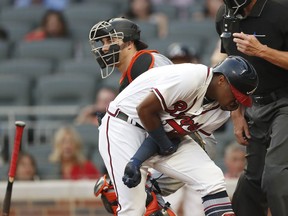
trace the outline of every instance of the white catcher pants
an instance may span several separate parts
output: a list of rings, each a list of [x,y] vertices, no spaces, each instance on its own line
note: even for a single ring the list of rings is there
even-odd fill
[[[173,154],[169,156],[161,156],[157,155],[150,158],[145,162],[141,168],[142,178],[141,183],[136,187],[131,189],[122,183],[122,179],[125,167],[129,160],[135,153],[147,135],[146,131],[122,120],[106,114],[99,129],[99,150],[106,166],[109,176],[113,182],[119,203],[118,210],[118,216],[142,216],[145,212],[145,204],[146,198],[145,187],[147,172],[148,168],[153,168],[166,175],[184,182],[200,193],[202,197],[206,195],[215,193],[226,190],[223,173],[220,168],[216,166],[206,153],[195,141],[188,137],[181,142],[177,151]]]

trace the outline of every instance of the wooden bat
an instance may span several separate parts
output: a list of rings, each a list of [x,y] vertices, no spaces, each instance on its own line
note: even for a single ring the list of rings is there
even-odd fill
[[[21,142],[22,138],[23,130],[25,126],[25,123],[22,121],[16,121],[15,123],[16,129],[15,133],[14,144],[11,161],[10,162],[10,166],[8,176],[8,181],[5,195],[4,199],[2,212],[2,216],[9,216],[11,200],[12,191],[15,174],[17,165],[18,155]]]

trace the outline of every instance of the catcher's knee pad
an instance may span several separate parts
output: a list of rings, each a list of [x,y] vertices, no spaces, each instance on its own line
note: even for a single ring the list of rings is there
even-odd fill
[[[165,203],[165,202],[160,194],[157,193],[157,191],[153,190],[153,187],[150,187],[146,185],[146,189],[145,189],[147,194],[146,205],[146,211],[144,216],[176,216],[176,215],[170,208],[170,203]]]
[[[170,205],[167,201],[164,206],[160,205],[156,198],[155,193],[154,195],[152,191],[153,201],[146,206],[146,211],[144,216],[176,216],[176,215],[170,208],[169,209]]]
[[[101,198],[104,206],[105,208],[108,212],[116,215],[116,211],[118,206],[118,203],[115,191],[112,182],[107,180],[106,175],[105,175],[100,178],[99,178],[94,187],[94,193],[96,197],[100,195],[101,193]]]
[[[101,193],[101,198],[104,206],[107,211],[112,214],[116,215],[116,211],[118,206],[118,202],[114,187],[111,181],[109,180],[108,182],[106,175],[105,175],[100,178],[99,178],[94,187],[94,193],[97,198]],[[156,191],[152,190],[148,185],[145,189],[147,194],[146,205],[146,211],[144,216],[176,216],[176,214],[169,208],[170,204],[168,203],[164,204],[164,200],[160,200],[159,196],[156,195]]]

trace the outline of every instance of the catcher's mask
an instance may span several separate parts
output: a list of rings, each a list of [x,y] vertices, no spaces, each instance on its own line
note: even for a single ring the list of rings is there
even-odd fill
[[[251,0],[224,0],[224,3],[227,7],[227,9],[233,11],[234,15],[235,15],[241,11],[239,10],[241,10],[251,3]]]
[[[119,55],[121,51],[125,46],[125,44],[120,46],[119,43],[121,40],[125,43],[129,41],[133,41],[138,51],[139,50],[147,48],[148,46],[140,40],[140,30],[137,24],[127,19],[123,18],[114,18],[107,21],[101,21],[94,25],[91,29],[89,34],[89,38],[92,50],[91,50],[95,55],[97,61],[101,68],[101,72],[102,78],[106,78],[114,71],[115,67],[119,62]],[[102,41],[105,37],[110,44],[102,44]],[[105,53],[103,50],[106,48]]]
[[[235,32],[240,32],[240,20],[243,19],[243,9],[252,2],[250,1],[252,0],[224,0],[225,7],[225,11],[223,24],[223,28],[224,30],[220,37],[224,39],[228,39],[228,43],[230,43],[231,42],[232,38],[232,33]],[[227,43],[227,41],[225,42],[224,40],[224,43]]]

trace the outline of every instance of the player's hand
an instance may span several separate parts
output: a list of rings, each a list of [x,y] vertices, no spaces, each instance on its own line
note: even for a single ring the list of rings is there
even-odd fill
[[[176,152],[178,148],[180,141],[181,143],[181,138],[177,137],[170,139],[171,143],[171,145],[167,148],[160,148],[159,153],[160,155],[167,156],[172,154]]]
[[[234,134],[238,143],[244,145],[248,145],[249,143],[249,139],[251,138],[248,125],[243,115],[243,113],[240,109],[242,108],[240,106],[238,109],[232,112],[231,113],[231,117],[234,127]]]
[[[127,164],[124,171],[124,175],[122,178],[123,183],[129,188],[136,187],[141,181],[141,177],[140,166],[141,166],[140,162],[136,159],[134,159],[132,158]]]

